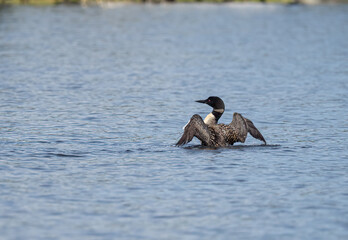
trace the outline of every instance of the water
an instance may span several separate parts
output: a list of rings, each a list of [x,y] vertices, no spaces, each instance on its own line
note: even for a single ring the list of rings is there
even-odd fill
[[[348,5],[294,6],[247,4],[207,4],[115,5],[101,7],[55,6],[40,7],[20,6],[0,9],[0,225],[1,239],[348,239],[348,111]],[[195,112],[204,116],[212,109],[193,101],[217,94],[225,101],[226,110],[220,122],[229,122],[234,112],[239,112],[253,121],[265,137],[270,146],[260,146],[260,142],[249,136],[245,144],[216,150],[199,148],[197,139],[182,149],[173,146],[182,134],[182,128]]]

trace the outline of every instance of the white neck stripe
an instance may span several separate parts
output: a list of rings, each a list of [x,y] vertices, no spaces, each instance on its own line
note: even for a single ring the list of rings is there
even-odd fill
[[[212,110],[219,113],[223,113],[224,111],[224,109],[214,109]]]

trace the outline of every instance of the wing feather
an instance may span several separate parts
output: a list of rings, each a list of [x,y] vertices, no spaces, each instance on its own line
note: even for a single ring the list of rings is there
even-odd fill
[[[243,117],[242,115],[238,113],[234,113],[232,123],[231,121],[230,126],[234,127],[236,130],[238,138],[239,141],[243,143],[245,142],[247,135],[248,132],[255,138],[262,141],[266,144],[266,141],[260,132],[255,126],[252,121],[248,119]]]
[[[246,118],[244,118],[246,122],[248,127],[248,131],[253,137],[262,141],[266,144],[265,145],[267,144],[266,141],[263,136],[260,132],[254,125],[252,121]]]
[[[246,139],[248,131],[248,128],[245,120],[241,114],[235,112],[233,115],[233,119],[229,126],[231,126],[236,130],[238,141],[244,143]]]
[[[197,137],[200,141],[201,140],[204,145],[207,145],[209,141],[210,136],[208,127],[204,122],[202,118],[197,114],[196,114],[191,117],[191,118],[189,122],[184,128],[184,132],[182,136],[178,142],[177,141],[176,146],[180,146],[192,141],[193,137]]]

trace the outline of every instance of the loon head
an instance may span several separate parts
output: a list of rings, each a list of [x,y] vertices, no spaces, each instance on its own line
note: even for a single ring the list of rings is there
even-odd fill
[[[212,107],[213,107],[214,110],[225,110],[225,107],[224,103],[221,98],[215,96],[211,96],[205,100],[198,100],[195,102],[204,103]]]
[[[207,125],[216,124],[218,124],[217,123],[219,119],[222,115],[224,113],[225,107],[224,103],[221,98],[215,96],[211,96],[205,100],[198,100],[195,102],[204,103],[212,107],[213,109],[213,111],[209,114],[207,116],[204,120],[204,121]]]

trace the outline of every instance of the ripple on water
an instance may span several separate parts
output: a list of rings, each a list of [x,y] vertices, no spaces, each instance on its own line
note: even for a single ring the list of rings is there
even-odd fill
[[[0,214],[0,230],[2,239],[59,239],[113,238],[130,239],[226,239],[233,237],[237,239],[346,239],[347,233],[347,122],[347,40],[348,5],[288,6],[266,4],[176,4],[144,5],[122,4],[116,8],[67,6],[21,7],[0,8]],[[252,120],[270,144],[263,145],[249,136],[246,143],[218,149],[199,146],[199,140],[182,147],[175,147],[184,126],[193,114],[206,115],[211,109],[193,101],[217,94],[225,101],[226,111],[219,122],[228,123],[237,111]]]

